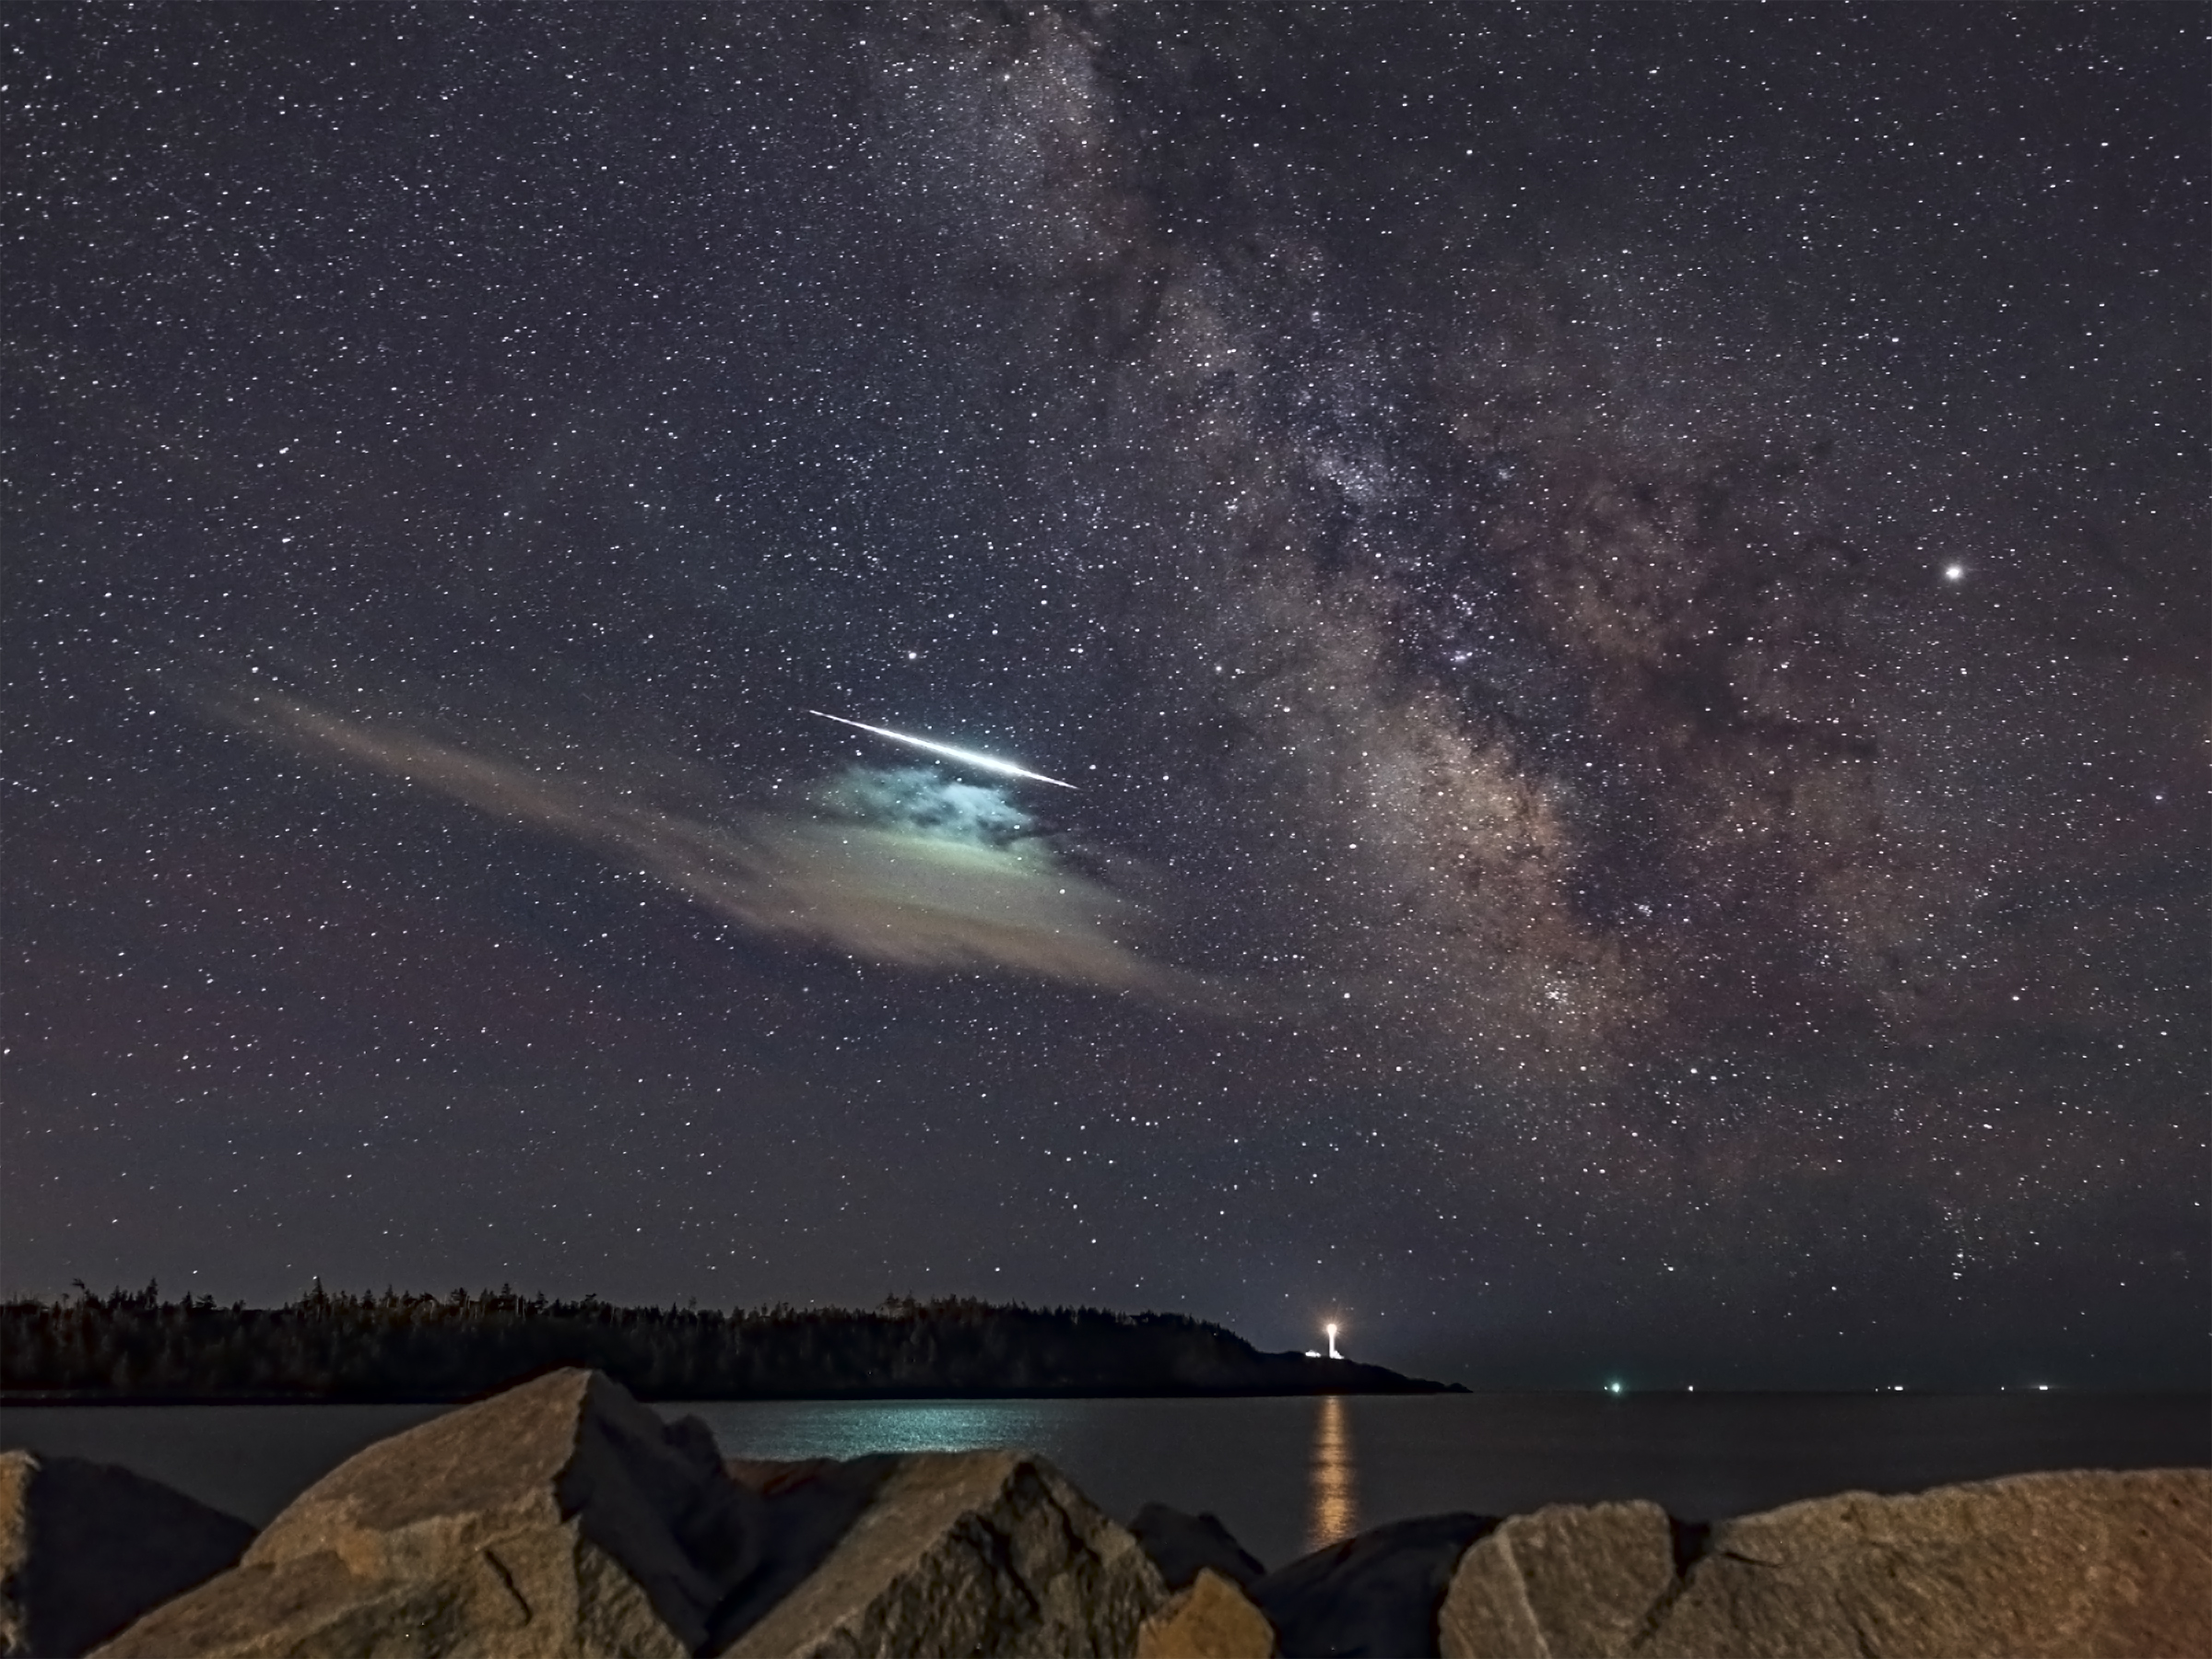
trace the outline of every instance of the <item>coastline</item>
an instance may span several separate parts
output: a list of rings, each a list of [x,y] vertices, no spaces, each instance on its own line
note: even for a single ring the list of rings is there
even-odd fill
[[[988,1389],[964,1388],[806,1391],[735,1394],[635,1391],[637,1399],[653,1404],[849,1403],[1227,1399],[1255,1399],[1468,1394],[1466,1385],[1406,1378],[1394,1384],[1347,1384],[1116,1389],[1092,1386]],[[108,1391],[0,1391],[0,1410],[44,1407],[85,1407],[468,1405],[534,1379],[524,1374],[484,1389],[467,1392],[156,1394]]]
[[[877,1310],[617,1307],[594,1299],[561,1303],[504,1290],[473,1294],[327,1293],[320,1287],[283,1308],[218,1307],[210,1299],[163,1300],[157,1286],[52,1302],[31,1298],[0,1304],[0,1404],[469,1403],[567,1367],[600,1370],[641,1400],[677,1401],[1182,1397],[1449,1393],[1455,1387],[1337,1356],[1260,1350],[1228,1329],[1184,1314],[888,1299]]]

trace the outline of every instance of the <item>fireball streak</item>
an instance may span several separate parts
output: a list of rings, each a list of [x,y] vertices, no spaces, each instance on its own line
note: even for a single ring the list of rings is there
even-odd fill
[[[1002,759],[815,710],[806,710],[812,714],[963,763],[1004,775],[1070,789],[1077,787],[1070,783],[1030,771]]]

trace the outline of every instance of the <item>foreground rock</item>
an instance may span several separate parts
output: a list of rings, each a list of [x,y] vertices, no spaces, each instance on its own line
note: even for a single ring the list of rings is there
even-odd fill
[[[1165,1605],[1138,1628],[1135,1659],[1274,1659],[1277,1651],[1273,1626],[1237,1584],[1210,1567],[1199,1568],[1189,1585],[1176,1592]]]
[[[144,1612],[233,1565],[253,1536],[250,1524],[121,1467],[18,1451],[0,1454],[0,1654],[75,1655],[118,1632]]]
[[[1465,1552],[1439,1615],[1440,1650],[1453,1659],[1605,1659],[1631,1654],[1657,1659],[1893,1659],[1913,1656],[2083,1659],[2212,1654],[2212,1470],[2034,1474],[1898,1497],[1845,1493],[1722,1524],[1702,1540],[1648,1503],[1558,1507],[1510,1521]]]
[[[1852,1493],[1793,1505],[1723,1524],[1638,1652],[1661,1659],[1784,1653],[1813,1659],[1888,1659],[1888,1655],[2009,1655],[2018,1659],[2212,1654],[2212,1470],[2037,1474],[1892,1498]]]
[[[1241,1590],[1248,1591],[1266,1576],[1266,1567],[1240,1545],[1218,1516],[1206,1512],[1194,1516],[1157,1502],[1145,1505],[1135,1516],[1130,1528],[1172,1592],[1191,1586],[1202,1570],[1210,1569]]]
[[[1167,1587],[1133,1535],[1097,1510],[1050,1465],[1018,1453],[924,1453],[795,1466],[734,1463],[731,1473],[758,1489],[781,1541],[732,1618],[732,1659],[838,1655],[1110,1655],[1134,1652],[1139,1625],[1168,1598]]]
[[[759,1495],[724,1477],[710,1431],[694,1418],[669,1426],[606,1377],[565,1370],[376,1444],[310,1488],[253,1543],[239,1566],[144,1618],[100,1653],[115,1659],[333,1653],[628,1654],[642,1659],[677,1659],[708,1646],[716,1612],[761,1561],[766,1511]]]
[[[1439,1611],[1438,1649],[1450,1659],[1472,1659],[1475,1655],[1584,1656],[1593,1659],[1623,1653],[1677,1580],[1673,1525],[1665,1512],[1646,1501],[1584,1506],[1559,1505],[1509,1519],[1472,1545],[1460,1560]]]
[[[1392,1523],[1304,1558],[1263,1579],[1249,1594],[1274,1627],[1283,1654],[1343,1659],[1410,1659],[1437,1654],[1439,1608],[1469,1544],[1499,1524],[1493,1517],[1459,1513]]]

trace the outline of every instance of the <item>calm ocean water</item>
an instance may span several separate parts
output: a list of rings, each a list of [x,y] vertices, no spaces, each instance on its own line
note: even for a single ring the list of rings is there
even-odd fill
[[[1012,1445],[1044,1453],[1108,1512],[1125,1521],[1147,1500],[1216,1512],[1269,1566],[1383,1521],[1457,1510],[1506,1514],[1550,1502],[1649,1497],[1686,1519],[1712,1519],[1852,1488],[1890,1492],[2037,1469],[2212,1465],[2212,1404],[2204,1396],[2047,1395],[1505,1395],[1201,1400],[712,1403],[661,1406],[664,1415],[700,1415],[729,1455],[783,1458]],[[123,1464],[260,1524],[316,1477],[368,1443],[439,1414],[438,1406],[244,1406],[11,1408],[0,1413],[0,1443]]]

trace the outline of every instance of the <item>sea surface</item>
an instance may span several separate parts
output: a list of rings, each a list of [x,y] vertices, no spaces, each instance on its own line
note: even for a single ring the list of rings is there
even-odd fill
[[[874,1452],[1020,1446],[1045,1453],[1109,1512],[1126,1522],[1147,1500],[1215,1513],[1271,1568],[1337,1538],[1392,1520],[1458,1510],[1501,1515],[1555,1502],[1647,1497],[1685,1519],[1710,1520],[1849,1488],[1892,1492],[2039,1469],[2212,1465],[2212,1401],[2202,1395],[2127,1396],[2051,1394],[1994,1395],[1563,1394],[932,1402],[761,1402],[661,1405],[664,1416],[696,1414],[709,1422],[726,1455],[765,1458],[845,1457]],[[0,1409],[0,1444],[122,1464],[262,1524],[302,1488],[363,1446],[450,1409],[432,1406],[27,1406]]]

